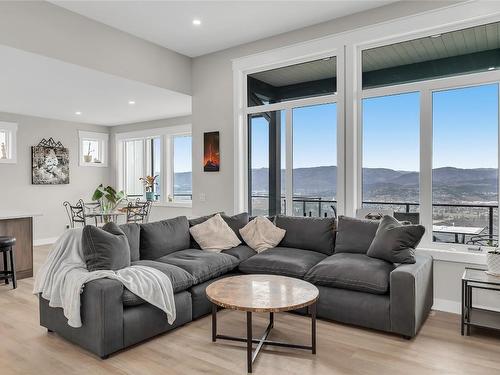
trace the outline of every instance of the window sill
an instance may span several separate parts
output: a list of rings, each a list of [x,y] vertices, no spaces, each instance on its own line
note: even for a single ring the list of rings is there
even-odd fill
[[[80,166],[83,167],[93,167],[104,168],[108,166],[107,163],[90,163],[80,162]]]
[[[153,206],[158,207],[164,207],[183,208],[192,208],[192,202],[155,202],[154,201]]]
[[[421,248],[418,248],[416,253],[421,253],[430,255],[436,260],[441,261],[461,263],[465,263],[479,265],[486,265],[486,250],[484,249],[480,251],[470,251],[459,249],[451,249],[447,250],[443,249]]]
[[[16,159],[12,158],[8,159],[0,159],[0,164],[15,164],[17,163]]]

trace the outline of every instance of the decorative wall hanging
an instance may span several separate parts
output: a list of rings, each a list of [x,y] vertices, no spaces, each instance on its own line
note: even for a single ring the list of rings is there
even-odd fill
[[[61,142],[55,142],[52,137],[47,140],[43,139],[37,146],[32,146],[32,184],[40,185],[69,184],[69,150],[63,146]]]
[[[218,172],[220,169],[220,163],[219,140],[219,132],[218,131],[214,132],[208,132],[204,133],[204,172]]]

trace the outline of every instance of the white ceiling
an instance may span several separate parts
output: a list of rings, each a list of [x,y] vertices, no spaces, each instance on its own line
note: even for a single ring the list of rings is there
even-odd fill
[[[39,55],[0,45],[0,111],[57,119],[105,125],[113,125],[187,115],[191,113],[191,96],[114,76]],[[134,100],[137,104],[129,105],[128,100]],[[76,115],[75,111],[81,111],[82,115]]]
[[[285,1],[68,1],[48,0],[53,3],[64,8],[188,56],[194,57],[279,34],[391,3],[396,1],[381,0]],[[191,21],[196,18],[203,23],[199,26],[194,26]]]

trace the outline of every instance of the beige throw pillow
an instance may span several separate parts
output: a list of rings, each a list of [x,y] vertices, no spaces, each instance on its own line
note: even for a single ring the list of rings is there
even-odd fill
[[[276,227],[270,220],[263,216],[259,216],[252,220],[244,227],[240,229],[240,233],[245,242],[253,249],[258,252],[261,252],[267,249],[276,247],[281,241],[285,235],[286,230]]]
[[[194,226],[189,229],[191,234],[197,243],[200,245],[201,249],[218,252],[238,246],[241,242],[238,238],[235,233],[223,219],[220,214],[217,214],[200,224]]]

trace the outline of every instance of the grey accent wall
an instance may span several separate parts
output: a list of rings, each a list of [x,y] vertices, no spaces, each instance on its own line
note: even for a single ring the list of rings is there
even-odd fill
[[[109,133],[109,128],[102,126],[83,124],[0,112],[0,121],[14,122],[18,124],[17,139],[17,164],[0,164],[0,193],[2,210],[18,210],[40,212],[43,216],[34,218],[34,238],[37,242],[58,237],[65,229],[68,220],[62,203],[66,200],[74,202],[81,198],[88,201],[96,187],[101,183],[110,184],[110,167],[80,167],[78,157],[79,144],[78,130],[83,130]],[[60,185],[44,186],[31,184],[31,146],[38,144],[42,138],[48,138],[53,137],[55,141],[60,141],[69,149],[70,157],[70,183],[66,185]]]
[[[0,1],[0,44],[6,45],[118,76],[187,94],[191,94],[191,58],[136,37],[62,8],[44,1]]]

